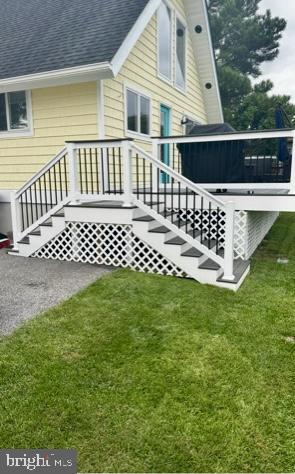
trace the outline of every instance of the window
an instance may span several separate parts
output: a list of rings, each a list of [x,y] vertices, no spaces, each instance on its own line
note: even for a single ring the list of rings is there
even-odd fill
[[[19,92],[13,92],[2,94],[0,94],[0,133],[9,132],[28,131],[29,129],[28,113],[27,96],[26,92],[21,91]]]
[[[131,132],[139,133],[145,135],[150,135],[150,99],[144,96],[129,89],[128,88],[126,93],[127,99],[127,130]]]
[[[171,81],[172,79],[172,38],[171,32],[172,28],[172,13],[170,8],[166,4],[162,2],[162,3],[158,10],[158,14],[157,18],[158,24],[158,70],[159,74],[165,78]]]
[[[184,25],[180,21],[177,17],[176,20],[176,37],[175,72],[175,85],[183,90],[185,88],[186,78],[186,29]]]

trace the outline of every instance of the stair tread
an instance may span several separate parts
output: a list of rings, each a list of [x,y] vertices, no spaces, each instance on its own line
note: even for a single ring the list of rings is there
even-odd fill
[[[235,279],[233,280],[228,280],[223,277],[224,273],[218,278],[217,282],[220,282],[234,284],[240,283],[239,282],[244,275],[246,270],[247,270],[250,265],[250,261],[248,260],[243,260],[239,259],[234,261],[234,273]]]
[[[138,218],[134,218],[133,221],[144,222],[151,222],[155,220],[154,218],[148,215],[146,215]]]
[[[26,236],[27,237],[25,237],[17,243],[21,244],[26,244],[26,245],[30,244],[30,238]]]
[[[63,211],[61,211],[55,214],[54,213],[54,217],[65,217],[65,212]]]
[[[191,248],[181,254],[181,256],[188,257],[200,258],[203,254],[199,251],[193,247],[191,247]]]
[[[178,236],[176,236],[172,238],[165,242],[165,244],[174,245],[182,245],[186,243],[186,241],[180,237]]]
[[[52,227],[53,225],[51,219],[44,222],[45,223],[40,224],[40,228],[41,226],[44,227]]]
[[[169,231],[171,230],[166,227],[162,225],[163,226],[156,227],[152,229],[149,230],[149,233],[166,233],[171,232]]]
[[[31,232],[30,233],[29,235],[37,236],[41,236],[41,230],[35,230]]]
[[[199,266],[200,269],[211,270],[218,270],[220,269],[220,265],[211,259],[209,258]]]

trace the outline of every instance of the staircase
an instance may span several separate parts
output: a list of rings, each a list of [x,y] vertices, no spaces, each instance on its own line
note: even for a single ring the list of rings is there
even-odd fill
[[[38,256],[46,246],[49,259],[52,245],[59,246],[59,256],[64,259],[61,241],[66,243],[68,259],[83,261],[81,256],[87,247],[88,262],[94,263],[90,253],[99,251],[95,237],[89,237],[86,231],[83,238],[75,236],[72,254],[69,250],[72,238],[66,236],[72,222],[85,229],[92,225],[110,226],[116,243],[117,227],[128,229],[128,241],[118,243],[117,255],[121,252],[122,265],[133,267],[133,261],[138,261],[137,249],[130,252],[131,240],[136,238],[141,245],[156,252],[158,261],[168,261],[185,275],[202,283],[237,290],[247,276],[250,267],[249,262],[234,259],[234,219],[235,211],[233,203],[225,203],[129,141],[128,140],[97,142],[80,142],[69,144],[35,176],[14,195],[12,205],[13,225],[15,244],[11,254],[26,257]],[[124,244],[129,251],[129,259],[126,264],[126,250],[120,251]],[[163,266],[160,262],[156,271],[160,274]],[[113,236],[108,234],[108,245]],[[115,243],[109,247],[114,249]],[[103,236],[100,241],[103,246]]]

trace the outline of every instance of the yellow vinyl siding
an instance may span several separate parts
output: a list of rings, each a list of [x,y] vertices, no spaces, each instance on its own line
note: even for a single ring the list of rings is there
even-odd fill
[[[160,129],[160,104],[166,105],[172,109],[172,116],[171,133],[179,135],[183,133],[181,122],[183,115],[188,115],[206,124],[207,120],[204,103],[191,41],[188,29],[187,33],[186,92],[179,91],[172,85],[158,77],[157,58],[157,18],[155,14],[151,21],[138,41],[116,79],[106,80],[104,84],[106,138],[119,138],[125,135],[125,108],[124,85],[133,87],[151,97],[152,103],[152,124],[151,135],[159,135]],[[180,15],[185,18],[185,13],[182,0],[172,0],[171,3]]]
[[[65,141],[83,139],[98,139],[97,108],[97,82],[91,82],[72,85],[32,90],[33,137],[6,138],[0,138],[0,190],[17,189],[55,155],[64,145]]]

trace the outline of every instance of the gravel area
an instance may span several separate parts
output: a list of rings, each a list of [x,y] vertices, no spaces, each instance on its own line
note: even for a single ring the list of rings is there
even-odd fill
[[[1,250],[0,253],[0,270],[1,274],[0,291],[0,335],[8,335],[25,321],[40,313],[56,305],[90,284],[102,276],[112,271],[112,268],[107,267],[76,263],[17,257],[7,255],[6,251]]]

